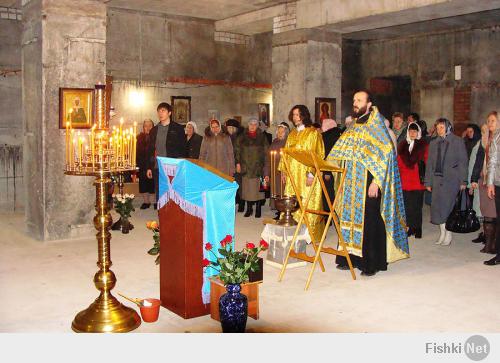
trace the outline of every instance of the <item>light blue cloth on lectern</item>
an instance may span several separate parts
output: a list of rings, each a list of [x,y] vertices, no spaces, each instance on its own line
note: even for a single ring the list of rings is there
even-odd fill
[[[203,257],[213,261],[214,257],[204,247],[205,243],[210,242],[213,246],[213,250],[219,258],[217,251],[220,247],[220,241],[227,235],[234,236],[235,214],[235,196],[239,185],[235,182],[230,182],[207,170],[187,160],[162,157],[157,157],[159,168],[159,191],[158,210],[171,199],[185,212],[203,220],[203,239],[199,248],[203,250]],[[203,272],[203,278],[202,297],[205,304],[210,303],[210,284],[208,278],[219,273],[212,268],[205,268]],[[169,177],[174,177],[171,181]]]

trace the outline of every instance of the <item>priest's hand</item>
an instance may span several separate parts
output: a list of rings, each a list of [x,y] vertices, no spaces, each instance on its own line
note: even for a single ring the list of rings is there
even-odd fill
[[[310,177],[308,176],[306,180],[306,186],[308,186],[308,187],[312,185],[313,183],[314,177]]]
[[[286,184],[286,175],[283,171],[281,175],[281,180],[282,184]]]
[[[487,192],[488,196],[490,199],[494,199],[495,197],[495,186],[493,185],[488,185],[487,188]]]
[[[150,169],[148,169],[146,173],[146,175],[148,179],[152,179],[153,175],[152,177],[152,170]]]
[[[432,192],[432,187],[428,186],[430,187],[426,187],[427,191]]]
[[[377,198],[378,196],[378,192],[379,190],[378,185],[372,182],[369,187],[368,192],[368,196],[371,198]]]

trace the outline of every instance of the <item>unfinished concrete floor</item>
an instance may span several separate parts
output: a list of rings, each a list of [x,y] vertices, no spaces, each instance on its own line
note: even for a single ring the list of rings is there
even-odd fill
[[[500,332],[500,317],[497,312],[500,299],[500,267],[483,266],[483,261],[492,256],[479,253],[480,246],[469,241],[478,234],[456,235],[450,247],[433,245],[439,231],[436,226],[424,223],[424,238],[420,240],[410,239],[411,258],[390,265],[389,270],[370,277],[360,276],[357,270],[358,279],[353,282],[348,271],[340,271],[335,268],[333,256],[324,255],[326,273],[316,269],[309,292],[303,291],[310,265],[287,271],[283,282],[277,283],[278,269],[265,265],[264,280],[260,290],[260,320],[248,319],[247,332],[478,332],[487,333]],[[92,238],[45,243],[28,238],[24,233],[23,214],[0,214],[0,298],[0,332],[71,332],[71,323],[76,313],[88,306],[98,295],[91,279],[96,271],[96,241]],[[159,273],[153,257],[145,254],[152,244],[152,237],[145,227],[145,221],[156,217],[155,210],[137,210],[131,219],[136,227],[129,235],[112,232],[111,253],[114,271],[118,280],[114,293],[119,292],[135,297],[159,297]],[[134,332],[220,332],[220,324],[208,316],[185,320],[162,307],[158,323],[144,323]],[[239,212],[236,223],[237,248],[247,241],[258,241],[263,226],[261,219],[245,218]],[[265,207],[263,216],[271,216],[269,209]],[[426,220],[428,220],[428,207],[424,207]],[[132,304],[121,299],[127,306]]]

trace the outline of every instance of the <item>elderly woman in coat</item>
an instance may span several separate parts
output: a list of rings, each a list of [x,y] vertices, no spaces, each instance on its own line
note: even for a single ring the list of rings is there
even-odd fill
[[[205,162],[225,174],[232,176],[235,171],[233,148],[230,137],[222,130],[220,121],[214,119],[210,121],[210,125],[205,129],[205,135],[201,144],[199,159]]]
[[[465,190],[467,183],[467,174],[468,158],[467,153],[463,139],[457,136],[452,133],[453,129],[451,122],[444,118],[440,118],[436,122],[437,137],[430,142],[428,159],[426,167],[425,180],[425,185],[428,191],[432,192],[431,213],[431,223],[436,224],[440,226],[440,236],[436,244],[445,246],[450,245],[452,238],[452,233],[445,228],[446,220],[453,210],[457,194],[461,190]]]
[[[251,118],[248,122],[248,127],[237,139],[235,147],[235,153],[236,171],[242,175],[242,193],[241,197],[247,204],[247,209],[243,217],[250,217],[253,213],[253,205],[256,205],[255,217],[260,219],[262,203],[265,203],[265,193],[260,191],[260,177],[263,177],[265,161],[269,145],[266,137],[258,127],[259,121],[255,118]]]
[[[497,130],[493,136],[491,141],[489,153],[489,159],[487,163],[487,192],[489,198],[495,201],[496,211],[498,215],[500,212],[500,132]],[[491,266],[500,264],[500,233],[497,233],[496,238],[496,256],[484,262],[485,265],[489,265]],[[498,115],[496,111],[494,111],[489,114],[495,116],[498,120]],[[497,218],[497,223],[496,227],[498,231],[499,229],[500,218]]]
[[[495,201],[489,198],[486,185],[487,175],[487,164],[490,157],[491,141],[497,128],[497,117],[495,113],[490,113],[487,119],[486,130],[483,129],[481,141],[477,153],[471,177],[471,188],[475,190],[479,190],[480,210],[483,217],[483,226],[485,245],[479,252],[495,254],[496,249],[496,231],[497,217]]]
[[[200,154],[200,150],[203,137],[197,133],[197,124],[193,121],[189,121],[186,125],[185,129],[186,137],[186,152],[187,158],[198,159]]]

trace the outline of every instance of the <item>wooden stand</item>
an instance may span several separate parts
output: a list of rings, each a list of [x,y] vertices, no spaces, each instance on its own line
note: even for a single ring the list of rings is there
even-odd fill
[[[241,293],[247,296],[248,302],[248,316],[256,320],[260,319],[259,318],[259,285],[263,281],[255,281],[257,282],[252,282],[241,284]],[[216,277],[212,277],[210,280],[211,287],[210,302],[210,310],[211,318],[215,320],[220,321],[219,310],[219,300],[222,295],[226,293],[226,289],[223,283]]]
[[[320,255],[321,252],[345,257],[347,261],[353,280],[357,280],[345,242],[342,236],[339,220],[335,210],[338,196],[341,192],[344,185],[345,173],[344,169],[337,167],[330,163],[318,158],[314,152],[308,151],[285,148],[282,149],[287,176],[292,176],[288,157],[292,157],[301,163],[315,170],[313,182],[309,192],[304,202],[294,179],[290,177],[289,179],[298,201],[301,213],[289,250],[281,271],[278,282],[282,280],[290,257],[312,263],[312,267],[304,290],[308,290],[315,267],[318,262],[323,273],[325,269]],[[310,232],[312,230],[307,215],[312,214],[327,216],[325,226],[320,241],[314,241],[315,237],[311,235],[312,245],[315,251],[315,256],[313,257],[303,253],[299,253],[294,250],[294,246],[301,226],[304,222]],[[313,210],[308,208],[314,187],[318,181],[326,199],[329,208],[329,212],[322,210]],[[334,202],[331,201],[323,180],[323,171],[337,173],[341,178]],[[327,232],[332,220],[338,235],[338,241],[339,249],[328,247],[323,247]]]

